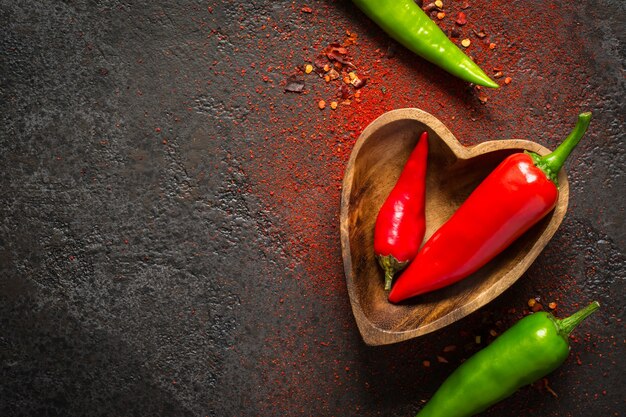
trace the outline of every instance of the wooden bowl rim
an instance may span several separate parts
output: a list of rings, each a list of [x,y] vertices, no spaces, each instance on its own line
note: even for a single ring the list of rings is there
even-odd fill
[[[404,108],[389,111],[384,113],[369,124],[360,135],[354,146],[345,171],[342,186],[340,221],[340,228],[343,264],[349,298],[358,328],[365,343],[372,346],[389,344],[403,341],[438,330],[463,318],[492,301],[517,281],[530,266],[520,262],[496,282],[506,284],[498,286],[494,285],[469,302],[434,321],[410,330],[392,331],[378,327],[368,319],[356,294],[354,282],[348,224],[349,206],[349,199],[352,189],[355,162],[364,143],[375,131],[389,123],[401,120],[414,120],[422,123],[434,131],[444,142],[458,159],[466,160],[484,153],[483,150],[492,148],[491,152],[499,150],[527,150],[543,155],[551,151],[540,144],[528,140],[518,139],[509,139],[486,141],[471,147],[463,146],[443,123],[432,115],[418,108]],[[551,239],[563,219],[568,206],[569,188],[566,172],[563,168],[558,174],[559,194],[554,213],[541,238],[536,240],[525,256],[531,256],[535,259]],[[490,291],[494,286],[497,287],[495,292]],[[549,227],[556,223],[556,227]]]

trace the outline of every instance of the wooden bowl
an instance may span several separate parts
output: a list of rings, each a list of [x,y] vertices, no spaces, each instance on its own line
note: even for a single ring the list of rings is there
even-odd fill
[[[383,287],[383,270],[378,266],[373,249],[373,230],[378,211],[397,180],[422,131],[429,133],[429,150],[426,186],[426,240],[446,221],[479,183],[508,155],[525,150],[545,155],[550,151],[537,143],[524,140],[502,140],[486,142],[472,147],[463,147],[448,129],[435,117],[421,110],[408,108],[387,112],[371,123],[361,134],[354,147],[344,176],[341,207],[341,231],[342,253],[348,291],[355,319],[364,341],[369,345],[382,345],[402,341],[440,329],[464,317],[492,300],[515,282],[528,268],[553,236],[564,216],[567,208],[569,189],[565,171],[559,172],[560,191],[556,208],[503,252],[473,275],[453,285],[418,297],[399,305],[389,303]]]

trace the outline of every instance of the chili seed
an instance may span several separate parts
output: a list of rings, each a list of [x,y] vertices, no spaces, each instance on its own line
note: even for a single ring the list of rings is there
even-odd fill
[[[309,64],[308,63],[305,67],[305,72],[306,74],[310,74],[313,70],[313,66]]]
[[[557,305],[556,302],[550,302],[548,306],[551,310],[552,310],[556,309]]]
[[[436,16],[437,18],[437,19],[441,20],[445,18],[446,15],[445,12],[438,12]]]
[[[320,109],[324,109],[326,106],[326,104],[324,100],[320,100],[318,103],[319,110]]]
[[[471,42],[470,39],[466,38],[461,41],[462,46],[466,48],[470,46]]]
[[[336,101],[332,101],[330,104],[331,109],[335,110],[337,108],[338,104]]]
[[[510,77],[506,77],[504,81],[506,85],[507,84],[510,84],[512,80]]]
[[[496,48],[496,44],[494,43],[490,43],[489,45],[489,49],[494,49]]]
[[[435,2],[435,6],[440,9],[444,8],[443,7],[443,1],[441,0],[436,0]]]

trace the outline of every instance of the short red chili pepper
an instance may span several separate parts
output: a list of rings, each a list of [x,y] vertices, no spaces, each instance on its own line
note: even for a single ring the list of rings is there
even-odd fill
[[[492,259],[546,215],[555,207],[558,196],[557,174],[568,156],[583,136],[590,122],[591,113],[582,113],[579,117],[575,128],[560,146],[553,152],[543,157],[533,153],[516,153],[506,158],[472,193],[447,222],[442,225],[423,246],[409,267],[399,278],[389,294],[389,301],[394,303],[450,285],[472,274]]]
[[[428,149],[428,133],[423,131],[415,148],[406,163],[396,184],[383,204],[377,216],[374,233],[374,250],[379,263],[385,272],[385,290],[390,290],[394,274],[404,268],[418,253],[425,231],[425,183]]]

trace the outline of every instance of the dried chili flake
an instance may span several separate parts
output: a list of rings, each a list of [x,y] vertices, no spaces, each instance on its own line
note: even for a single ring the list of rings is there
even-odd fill
[[[325,65],[329,64],[328,63],[328,60],[326,56],[324,55],[318,55],[314,61],[314,66],[319,70],[323,69]]]
[[[495,78],[501,78],[503,76],[503,72],[501,71],[496,72],[493,76]]]
[[[489,49],[494,49],[496,48],[496,44],[494,43],[490,43],[489,45]]]
[[[336,45],[331,49],[331,52],[338,53],[341,55],[347,55],[348,53],[348,52],[346,48],[342,46]]]
[[[329,79],[334,81],[340,77],[340,74],[333,68],[331,68],[327,75],[328,75]]]
[[[304,89],[305,83],[304,85],[304,80],[298,76],[294,75],[292,75],[287,79],[287,83],[285,87],[285,91],[290,92],[298,93],[302,93]]]
[[[353,68],[356,68],[354,64],[346,58],[345,54],[341,54],[335,50],[331,50],[333,51],[329,51],[326,55],[331,61],[336,61]]]
[[[455,345],[449,345],[445,347],[444,346],[443,352],[446,353],[455,351],[457,348],[457,346]]]
[[[448,360],[442,356],[437,355],[439,356],[437,356],[437,361],[440,363],[448,363]]]
[[[313,12],[312,8],[305,6],[301,8],[301,11],[304,13],[311,13]]]
[[[357,78],[351,82],[355,89],[359,89],[365,86],[367,82],[367,79],[365,78]]]
[[[461,5],[461,9],[465,10],[466,9],[470,8],[471,7],[469,3],[466,1]]]
[[[459,12],[457,16],[457,18],[455,22],[457,25],[462,26],[466,24],[467,24],[466,14],[463,12]]]
[[[344,41],[344,46],[348,46],[351,45],[356,44],[358,37],[357,33],[346,30],[346,33],[347,37]]]
[[[487,35],[484,31],[484,30],[477,31],[473,30],[474,34],[479,38],[482,39],[486,37]]]
[[[426,360],[425,359],[422,363],[424,367],[430,367],[431,364],[430,361]]]
[[[431,12],[438,9],[435,3],[433,2],[430,3],[423,7],[423,11],[427,13]]]
[[[350,90],[347,85],[343,84],[345,85],[341,85],[340,90],[340,96],[342,100],[345,100],[349,98],[350,96]],[[349,79],[348,82],[349,84]]]

